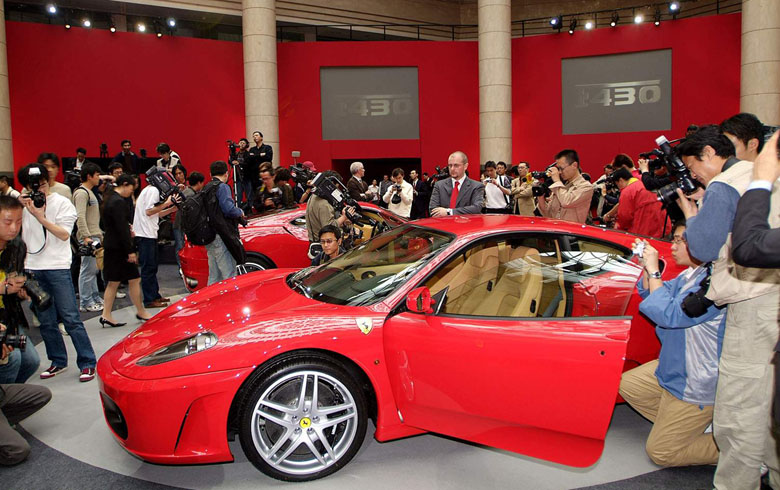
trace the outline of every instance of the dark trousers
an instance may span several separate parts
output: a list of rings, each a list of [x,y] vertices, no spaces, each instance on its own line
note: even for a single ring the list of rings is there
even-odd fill
[[[29,454],[31,448],[27,442],[12,426],[36,412],[51,400],[51,392],[47,387],[23,384],[11,384],[9,385],[0,385],[0,465],[7,466],[16,464],[25,460]]]
[[[157,299],[161,298],[157,277],[158,267],[158,248],[156,239],[141,237],[135,237],[138,254],[141,276],[141,285],[144,303],[149,303]]]

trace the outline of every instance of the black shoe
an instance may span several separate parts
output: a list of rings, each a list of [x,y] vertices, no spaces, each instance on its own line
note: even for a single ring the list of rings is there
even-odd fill
[[[136,313],[136,318],[141,321],[144,322],[150,319],[151,318],[144,318],[137,314]]]
[[[104,329],[106,326],[111,327],[119,327],[124,326],[127,324],[123,322],[121,322],[113,323],[109,321],[101,316],[99,319],[99,322],[102,326]]]

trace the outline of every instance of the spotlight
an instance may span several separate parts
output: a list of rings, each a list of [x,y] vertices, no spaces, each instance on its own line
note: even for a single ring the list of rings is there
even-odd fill
[[[163,36],[162,32],[158,32],[160,31],[156,32],[156,36],[159,38],[161,38]]]
[[[137,30],[140,32],[144,32],[146,31],[146,27],[144,23],[138,23],[137,26]]]
[[[70,29],[71,28],[71,24],[68,22],[66,22],[64,26],[66,29]]]
[[[642,15],[643,14],[637,14],[634,18],[634,23],[638,24],[642,23],[644,19]]]
[[[614,27],[618,24],[619,20],[619,16],[617,12],[613,12],[610,24],[613,28]]]
[[[46,10],[49,14],[53,15],[57,13],[57,8],[55,4],[51,3],[50,3],[46,5]]]
[[[560,30],[562,27],[562,17],[563,16],[559,15],[558,16],[551,18],[549,22],[551,27],[554,29]]]
[[[678,13],[680,9],[680,5],[679,2],[675,1],[673,1],[669,3],[669,11],[676,14],[677,13]]]
[[[90,19],[86,18],[82,20],[82,24],[85,28],[89,28],[91,27],[91,23]]]
[[[661,20],[661,13],[659,9],[656,9],[655,13],[654,14],[654,25],[656,26],[660,26]]]
[[[111,33],[115,33],[116,31],[116,27],[114,23],[112,22],[109,27],[109,29]]]
[[[162,29],[161,23],[157,21],[156,20],[153,24],[155,33],[158,38],[161,38],[163,34]]]
[[[592,21],[587,21],[584,26],[586,30],[590,30],[594,28],[594,22]]]
[[[575,17],[570,23],[569,29],[568,32],[570,35],[574,35],[573,34],[576,29],[577,25],[577,20]]]
[[[173,17],[169,17],[166,22],[167,22],[168,27],[172,28],[176,27],[176,21]]]

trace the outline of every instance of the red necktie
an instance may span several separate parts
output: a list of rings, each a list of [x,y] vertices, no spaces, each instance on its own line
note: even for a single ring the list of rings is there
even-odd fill
[[[459,184],[461,184],[457,181],[454,181],[454,188],[451,195],[450,204],[450,209],[455,209],[459,193]]]

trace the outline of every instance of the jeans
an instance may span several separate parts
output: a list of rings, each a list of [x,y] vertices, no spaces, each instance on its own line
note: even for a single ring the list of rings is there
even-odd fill
[[[26,272],[27,276],[36,280],[44,291],[51,296],[53,304],[45,310],[36,310],[40,324],[40,332],[46,348],[48,358],[55,367],[66,367],[68,363],[66,347],[58,327],[58,314],[61,319],[77,353],[77,364],[79,369],[92,368],[96,367],[96,357],[86,330],[80,318],[74,287],[68,269],[60,270],[35,270]]]
[[[180,269],[181,265],[179,255],[180,250],[183,248],[184,242],[184,232],[180,229],[174,227],[173,230],[175,251],[175,255],[177,263]]]
[[[215,240],[205,246],[207,251],[209,272],[208,281],[208,285],[212,284],[234,276],[235,275],[236,261],[230,253],[218,233]]]
[[[34,345],[30,341],[24,351],[16,349],[9,354],[7,363],[0,366],[0,384],[4,384],[25,383],[37,370],[40,364],[40,359]]]
[[[239,204],[246,202],[251,205],[253,201],[254,193],[254,188],[253,184],[251,180],[240,180],[238,186],[238,193],[236,199]],[[246,201],[242,200],[245,195],[246,197]]]
[[[102,304],[102,299],[98,290],[97,276],[98,270],[95,256],[86,256],[81,258],[81,263],[78,280],[79,302],[82,308],[96,304]],[[100,237],[92,237],[93,239]]]
[[[158,247],[156,239],[141,237],[135,237],[138,253],[139,263],[141,270],[141,284],[143,295],[143,303],[149,303],[160,298],[159,287],[157,279],[158,265]]]

